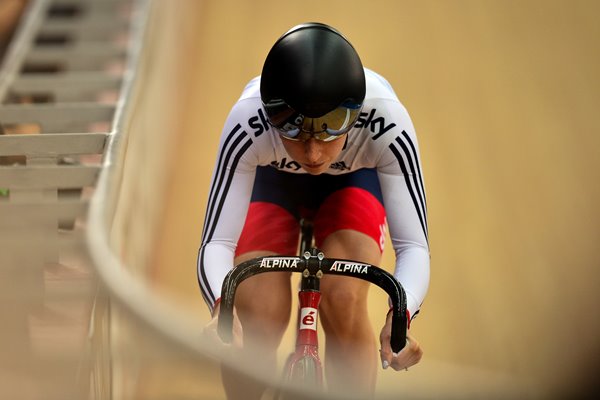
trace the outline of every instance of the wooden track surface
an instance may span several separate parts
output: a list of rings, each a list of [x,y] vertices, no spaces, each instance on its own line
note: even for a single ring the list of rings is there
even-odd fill
[[[190,67],[196,72],[183,92],[186,116],[173,159],[171,185],[163,189],[169,195],[153,271],[157,287],[177,301],[198,309],[199,318],[209,318],[197,286],[195,266],[209,183],[222,124],[248,79],[259,74],[265,55],[276,38],[293,25],[307,21],[324,21],[343,31],[360,53],[364,64],[387,77],[411,115],[419,137],[427,191],[432,255],[432,274],[429,294],[413,331],[426,351],[422,363],[407,373],[380,372],[383,388],[430,398],[445,392],[465,394],[462,398],[498,393],[523,380],[525,387],[514,386],[519,398],[559,397],[564,391],[589,389],[600,363],[600,314],[597,310],[600,285],[600,257],[597,248],[600,237],[600,120],[597,113],[600,100],[599,1],[538,0],[382,1],[359,2],[323,1],[263,1],[181,2],[188,16],[181,23],[182,43],[188,46]],[[376,327],[386,306],[375,298],[372,313]],[[385,264],[393,263],[388,248]]]

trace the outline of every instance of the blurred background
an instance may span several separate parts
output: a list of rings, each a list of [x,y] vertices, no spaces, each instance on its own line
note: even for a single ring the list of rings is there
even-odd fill
[[[100,193],[111,203],[106,231],[111,250],[166,310],[177,310],[198,332],[210,317],[197,287],[196,260],[211,175],[223,122],[247,82],[260,73],[264,58],[276,39],[295,24],[313,20],[330,24],[345,34],[360,54],[364,65],[386,76],[411,115],[418,135],[427,194],[431,251],[431,283],[428,296],[411,330],[424,348],[423,361],[407,372],[380,371],[378,397],[437,398],[591,398],[598,388],[596,376],[600,368],[600,314],[597,309],[600,285],[600,256],[596,250],[600,237],[600,125],[597,109],[600,104],[600,27],[597,23],[600,3],[592,0],[515,0],[339,1],[155,1],[151,3],[135,85],[123,123],[112,129],[125,134],[113,163],[120,178]],[[174,339],[139,321],[100,268],[101,287],[112,307],[110,356],[112,393],[122,390],[133,398],[223,398],[217,363],[200,344],[192,360],[180,355],[181,347],[163,344]],[[377,333],[387,308],[384,296],[374,289],[370,299],[372,324]],[[117,350],[147,344],[164,349],[153,363],[135,352],[123,358]],[[384,266],[394,265],[390,249],[385,250]],[[282,357],[290,350],[293,337],[285,338]],[[102,264],[96,254],[90,265]]]
[[[175,153],[161,240],[155,262],[156,281],[183,302],[198,301],[198,292],[191,273],[200,234],[208,186],[220,130],[230,108],[249,79],[260,73],[263,60],[275,39],[293,25],[307,21],[323,21],[340,29],[356,47],[365,65],[387,77],[411,115],[419,137],[428,198],[432,259],[432,274],[429,295],[412,329],[426,351],[422,364],[405,375],[382,374],[389,385],[415,385],[422,380],[425,391],[441,381],[448,385],[485,373],[465,386],[504,384],[505,374],[531,383],[533,391],[578,390],[591,384],[598,367],[600,318],[595,310],[600,286],[600,257],[595,250],[600,236],[600,221],[597,209],[600,199],[600,123],[595,110],[600,103],[600,28],[594,21],[600,9],[595,1],[472,1],[372,1],[367,4],[337,1],[274,2],[206,2],[189,16],[194,31],[188,61],[195,71],[187,89],[189,116]],[[381,304],[372,308],[374,320],[384,311]]]

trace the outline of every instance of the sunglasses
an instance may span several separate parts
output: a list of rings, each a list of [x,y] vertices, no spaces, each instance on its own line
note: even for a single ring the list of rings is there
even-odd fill
[[[340,137],[349,131],[355,125],[363,105],[347,101],[343,103],[335,109],[324,115],[316,118],[306,117],[296,111],[282,100],[273,100],[268,103],[263,105],[271,126],[278,130],[281,136],[286,139],[298,141],[305,141],[311,138],[311,137],[321,141],[331,141]]]

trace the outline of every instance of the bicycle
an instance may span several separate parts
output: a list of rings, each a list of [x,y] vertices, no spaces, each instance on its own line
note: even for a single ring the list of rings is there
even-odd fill
[[[302,274],[300,282],[296,343],[295,350],[288,358],[284,369],[283,382],[294,387],[323,389],[323,380],[322,367],[318,351],[317,321],[319,304],[321,296],[320,287],[320,279],[325,274],[343,275],[365,280],[376,285],[385,291],[391,299],[392,327],[390,345],[395,354],[400,352],[406,344],[407,326],[406,295],[400,283],[388,272],[376,266],[352,260],[326,258],[322,252],[313,246],[313,231],[311,222],[302,219],[301,226],[299,256],[270,256],[258,257],[241,263],[228,273],[222,285],[221,300],[218,324],[218,334],[225,343],[231,343],[233,336],[232,332],[233,322],[233,309],[236,290],[239,284],[246,279],[258,274],[268,272],[297,272]]]

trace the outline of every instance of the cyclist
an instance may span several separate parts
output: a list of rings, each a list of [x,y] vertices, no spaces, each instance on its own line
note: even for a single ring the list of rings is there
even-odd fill
[[[304,23],[293,28],[278,39],[266,57],[261,76],[250,81],[226,120],[211,185],[198,262],[198,278],[202,293],[214,316],[206,330],[215,333],[221,285],[227,272],[240,262],[258,256],[296,253],[300,218],[311,218],[314,223],[316,245],[329,257],[351,259],[376,265],[380,264],[387,225],[396,257],[395,276],[406,290],[409,319],[417,314],[427,292],[429,280],[429,254],[425,195],[416,135],[410,117],[387,81],[380,75],[364,67],[351,43],[336,29],[322,23]],[[368,282],[348,277],[325,275],[322,279],[321,321],[326,337],[325,374],[330,390],[368,397],[374,393],[377,370],[376,346],[367,311]],[[290,273],[259,274],[239,286],[235,306],[239,340],[244,340],[238,355],[252,358],[259,369],[276,370],[276,351],[290,318],[291,298]],[[380,355],[382,368],[405,369],[419,362],[423,351],[409,331],[407,346],[398,354],[392,354],[389,344],[391,314],[380,333]],[[222,374],[225,390],[230,398],[259,398],[264,388],[224,369]]]

